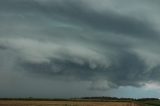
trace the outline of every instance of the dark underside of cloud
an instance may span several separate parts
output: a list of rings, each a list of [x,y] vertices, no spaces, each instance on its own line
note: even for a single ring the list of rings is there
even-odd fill
[[[31,74],[36,74],[36,77],[41,77],[50,78],[54,80],[61,80],[66,81],[70,80],[79,81],[89,81],[93,82],[91,85],[91,90],[106,90],[110,88],[117,88],[121,86],[134,86],[139,87],[150,81],[154,81],[156,82],[160,81],[160,70],[158,45],[159,37],[159,33],[151,21],[144,20],[144,18],[138,18],[134,15],[123,14],[114,10],[108,8],[104,11],[100,12],[97,8],[85,1],[63,0],[45,0],[47,1],[39,0],[1,0],[0,3],[0,24],[0,57],[6,57],[5,61],[14,61],[16,64],[10,64],[10,62],[0,68],[2,70],[21,72],[22,70]],[[152,59],[152,55],[157,57]]]
[[[48,4],[47,3],[48,7],[43,6],[36,2],[34,3],[38,5],[36,6],[39,8],[46,14],[50,17],[58,16],[56,17],[70,22],[77,23],[85,24],[85,25],[95,29],[96,30],[97,30],[116,33],[119,34],[124,34],[130,36],[142,38],[140,37],[156,37],[158,34],[151,26],[150,24],[143,20],[139,20],[133,17],[129,16],[122,15],[117,13],[113,11],[108,10],[104,12],[101,13],[94,10],[89,7],[82,2],[75,1],[71,0],[67,1],[62,2],[64,3],[51,2],[51,4]]]
[[[79,64],[72,61],[66,61],[68,60],[63,61],[54,59],[53,61],[51,58],[51,62],[47,63],[30,63],[26,62],[21,64],[21,66],[29,72],[35,74],[37,74],[41,76],[55,79],[59,80],[68,81],[74,80],[81,81],[90,81],[95,82],[98,80],[106,81],[108,82],[103,84],[109,84],[106,88],[102,88],[102,90],[106,90],[110,88],[117,88],[120,86],[134,86],[138,87],[142,86],[146,83],[144,82],[153,81],[159,81],[159,67],[156,67],[152,69],[148,70],[148,67],[146,63],[135,54],[128,52],[122,51],[119,55],[119,57],[115,60],[117,61],[112,62],[110,66],[106,67],[96,66],[98,67],[92,68],[89,63]],[[97,87],[98,88],[93,88],[95,87],[97,83],[96,82],[94,87],[93,84],[91,89],[96,90],[101,90],[101,88]]]

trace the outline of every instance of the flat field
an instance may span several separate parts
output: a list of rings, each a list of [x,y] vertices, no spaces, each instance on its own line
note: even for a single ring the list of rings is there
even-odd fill
[[[0,106],[140,106],[132,102],[90,102],[86,101],[88,102],[76,101],[30,101],[14,100],[0,100]]]

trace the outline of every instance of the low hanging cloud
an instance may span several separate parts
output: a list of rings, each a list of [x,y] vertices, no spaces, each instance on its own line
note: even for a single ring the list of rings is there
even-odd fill
[[[121,2],[119,7],[120,11],[113,7],[115,6],[117,2],[108,0],[99,2],[110,3],[114,5],[102,8],[96,6],[97,2],[88,0],[87,1],[59,0],[28,0],[30,1],[22,0],[9,1],[2,0],[0,5],[7,5],[5,6],[0,6],[0,22],[2,23],[0,26],[0,57],[5,57],[5,61],[14,61],[12,65],[7,64],[1,67],[0,69],[19,72],[22,70],[31,74],[41,75],[41,77],[52,78],[56,80],[88,81],[92,82],[89,88],[91,90],[107,90],[111,88],[117,88],[121,86],[131,86],[140,87],[151,81],[156,82],[160,81],[159,74],[160,76],[160,63],[158,46],[159,44],[159,33],[157,26],[160,24],[155,24],[150,17],[147,19],[142,15],[143,19],[138,16],[138,11],[133,8],[128,8],[133,14],[131,15],[122,8],[125,2]],[[143,1],[138,5],[143,6],[143,2],[149,5],[149,1]],[[151,16],[157,16],[156,12],[151,12]],[[146,12],[146,7],[140,11]],[[150,4],[150,7],[154,7],[155,4]],[[137,6],[137,1],[133,5]],[[4,64],[4,60],[0,62]],[[7,57],[12,55],[12,58]],[[155,11],[157,8],[151,10]],[[135,10],[137,14],[134,14]],[[10,68],[4,68],[6,67],[12,67]]]
[[[81,47],[77,45],[66,45],[56,44],[48,42],[45,42],[27,39],[3,39],[1,42],[1,46],[3,45],[4,50],[2,49],[0,50],[13,52],[19,55],[15,55],[20,68],[21,67],[24,70],[28,71],[29,73],[42,75],[46,77],[51,77],[56,78],[59,80],[67,80],[65,79],[71,80],[92,81],[90,90],[106,90],[110,88],[116,88],[120,86],[141,86],[147,82],[152,80],[159,81],[158,72],[159,74],[158,68],[154,67],[154,68],[149,70],[149,68],[143,59],[133,52],[128,50],[118,50],[115,55],[109,54],[105,54],[95,50],[90,49],[86,47]]]

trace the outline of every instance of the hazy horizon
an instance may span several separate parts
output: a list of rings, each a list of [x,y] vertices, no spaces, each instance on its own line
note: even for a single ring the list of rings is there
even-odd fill
[[[160,43],[160,1],[158,0],[79,0],[0,0],[0,94],[0,98],[13,97],[63,98],[81,97],[92,96],[105,96],[137,98],[146,97],[160,98],[160,51],[159,47]]]

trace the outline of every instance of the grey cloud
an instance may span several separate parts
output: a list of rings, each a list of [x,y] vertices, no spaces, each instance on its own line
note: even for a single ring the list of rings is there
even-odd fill
[[[49,77],[54,79],[60,77],[61,80],[74,80],[91,81],[93,82],[90,87],[91,90],[106,90],[112,88],[117,88],[120,86],[136,86],[138,87],[143,86],[144,83],[153,80],[158,80],[156,76],[158,76],[159,71],[156,70],[152,71],[154,69],[152,69],[148,71],[148,67],[146,63],[137,55],[133,53],[125,51],[121,51],[118,55],[118,57],[112,57],[112,62],[109,67],[105,67],[97,66],[93,68],[90,65],[90,63],[86,62],[83,64],[79,64],[75,62],[72,60],[65,60],[67,61],[61,60],[57,60],[53,59],[51,62],[47,63],[31,63],[25,62],[21,64],[23,68],[27,70],[32,73],[42,75],[46,77]],[[102,85],[105,84],[106,82],[106,85]]]
[[[19,1],[21,0],[12,1],[8,0],[6,1],[2,0],[1,13],[6,15],[6,13],[7,13],[11,15],[4,19],[3,16],[4,18],[3,14],[1,17],[4,21],[8,19],[8,22],[4,23],[15,23],[8,17],[13,17],[14,19],[13,20],[19,23],[28,25],[27,24],[32,22],[35,23],[35,27],[39,27],[45,31],[50,32],[50,31],[45,28],[46,27],[50,29],[50,27],[44,24],[40,24],[41,22],[45,22],[49,23],[46,20],[47,18],[53,21],[58,20],[65,23],[71,23],[85,28],[89,27],[94,29],[92,30],[97,30],[101,31],[110,32],[118,34],[124,34],[128,36],[139,37],[156,37],[158,36],[158,32],[154,29],[150,23],[145,20],[136,18],[131,16],[121,14],[117,12],[108,9],[108,10],[103,12],[99,12],[90,7],[83,1],[75,1],[71,0],[67,1],[57,1],[46,0],[48,1],[31,0],[27,1],[25,0]],[[39,21],[35,20],[38,19]]]
[[[55,78],[60,77],[62,81],[63,80],[68,79],[73,79],[87,81],[105,80],[110,82],[114,84],[116,86],[128,86],[126,85],[138,86],[140,81],[147,81],[151,79],[142,79],[146,77],[141,77],[147,68],[145,64],[137,55],[132,53],[125,50],[121,50],[119,49],[115,51],[113,51],[117,53],[115,55],[100,53],[95,50],[89,49],[86,47],[68,45],[69,46],[64,47],[59,44],[50,43],[46,43],[34,40],[24,39],[4,39],[0,41],[9,51],[16,52],[18,58],[20,59],[18,63],[19,63],[22,70],[26,70],[31,73],[42,75]],[[111,51],[113,50],[109,49],[107,49]],[[108,89],[110,84],[109,84],[107,89]],[[78,47],[78,49],[76,48],[74,47]],[[136,79],[134,78],[137,77]]]
[[[0,3],[0,56],[3,60],[1,61],[0,74],[4,70],[8,72],[29,75],[34,75],[34,79],[39,78],[47,78],[53,81],[64,81],[87,82],[88,86],[84,86],[90,90],[99,90],[104,91],[113,88],[118,88],[122,86],[129,86],[140,87],[149,81],[153,81],[160,82],[159,75],[159,52],[159,33],[155,27],[158,26],[158,21],[156,26],[153,21],[144,20],[144,18],[137,18],[133,15],[125,14],[116,11],[108,8],[104,11],[97,10],[97,8],[92,5],[91,1],[79,1],[67,0],[69,1],[61,0],[13,0],[1,0]],[[125,4],[121,3],[121,7]],[[154,3],[150,6],[153,7]]]
[[[113,62],[113,66],[110,67],[109,70],[111,79],[115,80],[119,85],[124,85],[124,86],[128,85],[132,84],[130,85],[138,86],[139,84],[139,82],[149,80],[151,80],[147,78],[146,80],[145,74],[144,74],[147,69],[147,67],[144,61],[139,57],[135,54],[134,53],[126,52],[120,52],[123,54],[121,54],[119,59],[117,59],[118,63],[117,61],[118,64],[114,64]],[[114,76],[114,73],[118,74],[116,75],[118,76]]]
[[[100,13],[96,11],[91,8],[87,7],[83,2],[76,2],[71,0],[69,1],[65,1],[64,3],[50,2],[47,4],[48,7],[45,6],[47,5],[40,5],[39,6],[46,11],[44,12],[47,13],[48,11],[49,17],[53,17],[54,15],[58,15],[60,19],[61,18],[67,21],[74,22],[82,23],[92,28],[109,32],[111,32],[119,34],[126,34],[127,36],[142,37],[154,37],[158,36],[158,34],[155,29],[153,29],[151,24],[150,23],[143,20],[140,20],[130,16],[126,16],[115,12],[113,11],[108,10],[104,12]]]
[[[151,81],[159,81],[160,79],[159,77],[160,73],[160,66],[158,64],[156,67],[152,68],[150,74],[147,76],[153,80]]]
[[[5,47],[4,46],[0,46],[0,49],[5,49]]]

